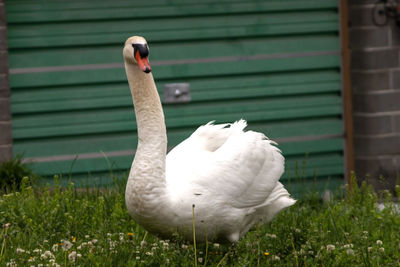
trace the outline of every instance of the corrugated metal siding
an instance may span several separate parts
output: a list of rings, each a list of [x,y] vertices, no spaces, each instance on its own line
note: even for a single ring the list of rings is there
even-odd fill
[[[132,102],[123,67],[122,46],[127,37],[134,35],[144,35],[149,42],[151,63],[160,95],[164,84],[172,82],[187,82],[191,84],[192,102],[186,104],[164,105],[170,147],[174,146],[189,135],[199,125],[215,119],[217,123],[234,121],[243,118],[248,120],[249,128],[261,131],[279,142],[287,161],[287,170],[283,179],[286,184],[291,177],[292,190],[304,190],[303,183],[324,187],[328,178],[332,187],[344,182],[343,136],[338,8],[337,0],[246,1],[185,1],[181,0],[167,1],[87,1],[83,0],[57,1],[31,1],[15,0],[6,2],[11,75],[14,154],[23,153],[26,158],[36,161],[34,168],[43,175],[64,174],[83,174],[109,171],[111,165],[114,170],[127,170],[130,166],[137,140]]]

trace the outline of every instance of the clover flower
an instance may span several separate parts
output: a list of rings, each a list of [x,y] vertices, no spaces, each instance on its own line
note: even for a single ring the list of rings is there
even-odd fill
[[[327,252],[329,253],[335,250],[335,246],[331,244],[328,244],[326,247]]]
[[[67,240],[68,241],[64,241],[62,244],[62,247],[63,251],[67,251],[72,248],[73,244]]]
[[[266,236],[267,237],[274,239],[276,239],[277,236],[275,234],[271,234],[267,233]]]
[[[271,260],[276,261],[280,261],[280,257],[276,255],[272,255],[271,258]]]
[[[38,253],[38,254],[42,253],[42,250],[38,248],[33,250],[34,253]]]
[[[68,255],[68,259],[72,262],[76,262],[74,261],[78,258],[81,258],[82,255],[76,252],[77,251],[73,251]]]
[[[50,251],[46,251],[42,254],[41,254],[40,258],[43,260],[45,260],[49,258],[54,258],[54,256]]]
[[[347,244],[343,245],[343,248],[353,248],[353,244],[349,243],[351,244]]]
[[[16,251],[17,254],[21,254],[25,252],[25,250],[20,248],[17,248]]]
[[[57,253],[59,246],[58,244],[54,244],[52,247],[52,249],[55,253],[56,251]]]

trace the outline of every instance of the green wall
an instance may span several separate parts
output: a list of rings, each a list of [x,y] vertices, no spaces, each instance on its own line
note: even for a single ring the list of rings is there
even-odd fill
[[[343,183],[344,169],[344,148],[341,87],[338,1],[329,0],[219,1],[168,0],[144,1],[89,1],[85,0],[55,1],[36,1],[15,0],[6,2],[12,103],[14,154],[23,153],[26,159],[37,162],[32,167],[38,172],[47,176],[57,174],[92,177],[111,170],[120,171],[129,169],[137,142],[136,126],[131,98],[123,67],[122,50],[125,39],[133,35],[145,35],[150,47],[150,61],[160,94],[165,83],[178,82],[190,82],[192,102],[183,104],[164,104],[169,146],[173,147],[185,138],[200,125],[215,119],[216,123],[230,122],[243,118],[249,121],[249,129],[259,130],[278,142],[286,159],[286,171],[282,180],[296,192],[305,191],[313,186],[334,188]]]

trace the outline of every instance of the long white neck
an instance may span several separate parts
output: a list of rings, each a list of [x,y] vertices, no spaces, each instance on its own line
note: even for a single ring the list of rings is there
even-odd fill
[[[133,216],[142,216],[146,217],[146,211],[157,209],[153,203],[157,203],[154,198],[162,198],[165,193],[165,167],[167,143],[167,137],[163,111],[158,93],[151,73],[146,74],[135,64],[125,62],[125,67],[127,76],[133,99],[136,117],[138,134],[138,145],[128,180],[126,191],[126,201],[128,209]]]

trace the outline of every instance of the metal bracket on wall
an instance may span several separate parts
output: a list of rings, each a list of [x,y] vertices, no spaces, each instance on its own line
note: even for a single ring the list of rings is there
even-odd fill
[[[190,84],[188,83],[170,83],[164,85],[163,92],[164,103],[184,103],[189,102],[191,101],[190,88]]]
[[[400,28],[400,5],[399,0],[378,0],[374,5],[372,11],[372,19],[373,23],[377,26],[383,26],[387,24],[390,18],[394,18],[396,22],[396,23]]]

